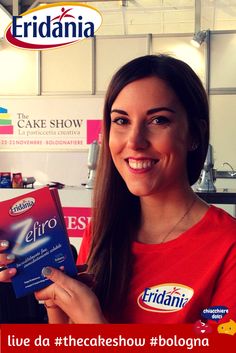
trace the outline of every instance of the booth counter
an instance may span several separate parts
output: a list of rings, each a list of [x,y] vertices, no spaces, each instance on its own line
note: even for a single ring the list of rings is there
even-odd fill
[[[89,190],[84,187],[67,187],[58,190],[63,210],[64,217],[71,245],[74,245],[78,253],[81,243],[83,234],[86,226],[90,220],[91,216],[91,204],[92,190]],[[200,197],[206,201],[224,209],[233,216],[236,217],[236,190],[230,190],[224,191],[219,189],[217,192],[211,193],[197,193]],[[35,189],[0,189],[0,201],[6,200],[32,191]]]

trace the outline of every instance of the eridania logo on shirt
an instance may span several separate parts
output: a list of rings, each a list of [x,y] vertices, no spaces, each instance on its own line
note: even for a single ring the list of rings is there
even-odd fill
[[[89,37],[94,37],[95,32],[97,31],[101,24],[102,18],[99,12],[94,8],[87,5],[70,2],[64,3],[60,3],[45,5],[30,10],[18,16],[14,16],[11,24],[7,27],[5,35],[8,42],[15,46],[22,48],[40,50],[64,46]]]
[[[194,293],[193,289],[187,286],[181,284],[175,283],[163,283],[165,284],[160,284],[149,288],[145,288],[145,289],[139,296],[137,300],[139,306],[144,310],[162,313],[167,313],[181,310],[188,302],[192,297]]]

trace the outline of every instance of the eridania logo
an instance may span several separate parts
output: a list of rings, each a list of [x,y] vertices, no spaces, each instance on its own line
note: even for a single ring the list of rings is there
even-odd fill
[[[13,16],[13,22],[6,28],[5,36],[8,42],[15,46],[22,48],[40,50],[64,46],[89,37],[93,37],[95,32],[97,31],[101,24],[102,20],[100,13],[94,8],[90,6],[71,2],[66,3],[59,3],[48,5],[44,5],[26,12],[19,16]]]
[[[9,213],[12,216],[17,216],[25,212],[26,212],[33,207],[35,203],[35,199],[31,197],[27,197],[27,198],[22,199],[18,201],[10,208]]]
[[[188,302],[192,297],[194,292],[193,289],[184,285],[176,283],[163,283],[165,284],[160,284],[146,289],[140,294],[137,300],[139,306],[144,310],[162,313],[167,313],[181,310]]]

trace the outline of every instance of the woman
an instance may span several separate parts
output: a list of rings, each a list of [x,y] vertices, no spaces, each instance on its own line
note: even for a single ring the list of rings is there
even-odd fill
[[[207,153],[209,134],[209,122],[207,96],[199,79],[189,66],[181,61],[164,55],[154,56],[150,55],[135,59],[122,67],[114,76],[108,89],[105,101],[103,128],[103,138],[94,194],[92,222],[85,233],[79,257],[79,264],[88,263],[87,273],[93,275],[94,281],[92,290],[84,283],[68,277],[60,271],[46,267],[42,273],[55,283],[35,294],[38,299],[45,300],[50,323],[103,323],[107,322],[140,323],[183,323],[194,322],[200,319],[202,310],[210,306],[221,305],[229,308],[229,318],[236,319],[236,301],[233,291],[236,279],[236,221],[225,212],[213,206],[208,205],[195,195],[191,187],[198,179]],[[7,280],[16,273],[12,269],[3,271],[0,275],[0,280]],[[2,253],[1,263],[6,262]]]

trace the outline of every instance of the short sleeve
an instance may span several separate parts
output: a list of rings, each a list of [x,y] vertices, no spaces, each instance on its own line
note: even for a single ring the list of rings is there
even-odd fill
[[[226,257],[222,269],[221,273],[218,279],[217,284],[213,298],[210,306],[226,306],[229,310],[228,314],[220,321],[227,321],[230,319],[236,320],[236,297],[235,293],[236,287],[236,244],[233,244]]]

